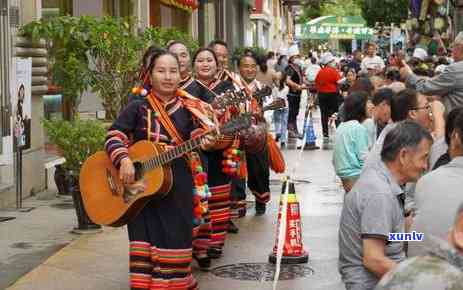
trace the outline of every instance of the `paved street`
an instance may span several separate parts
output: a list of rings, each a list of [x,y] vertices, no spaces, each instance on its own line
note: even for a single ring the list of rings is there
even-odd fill
[[[2,241],[0,254],[3,262],[0,266],[0,288],[3,289],[14,283],[8,290],[51,290],[58,289],[63,290],[86,289],[91,290],[128,289],[128,253],[126,228],[105,228],[103,233],[90,235],[79,236],[69,233],[74,223],[74,213],[72,209],[58,208],[66,203],[49,195],[49,200],[32,200],[27,202],[37,205],[35,209],[29,213],[13,213],[19,217],[15,220],[0,224],[1,237],[9,237]],[[301,207],[304,246],[310,255],[309,263],[301,269],[293,268],[290,272],[306,274],[306,276],[280,282],[278,288],[284,290],[321,289],[332,290],[343,289],[337,269],[337,230],[343,195],[340,186],[336,181],[331,165],[331,151],[318,151],[303,152],[301,159],[297,150],[285,150],[285,154],[290,174],[299,160],[299,166],[293,178],[301,181],[296,188]],[[252,203],[246,217],[237,222],[241,232],[237,235],[228,235],[223,259],[214,261],[213,268],[240,263],[266,263],[270,252],[274,245],[277,210],[277,203],[281,189],[281,176],[272,175],[272,201],[266,215],[262,217],[255,217]],[[252,278],[249,271],[243,274],[254,281],[248,281],[217,277],[213,271],[208,273],[200,272],[194,263],[194,274],[203,290],[232,289],[272,289],[272,282],[263,275]],[[254,269],[259,269],[265,265],[258,264]]]

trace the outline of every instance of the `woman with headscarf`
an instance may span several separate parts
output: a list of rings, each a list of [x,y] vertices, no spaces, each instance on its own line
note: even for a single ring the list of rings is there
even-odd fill
[[[198,285],[193,277],[190,264],[192,259],[192,232],[196,209],[194,205],[195,195],[202,192],[196,183],[197,169],[193,164],[201,163],[200,152],[174,159],[170,164],[174,177],[171,188],[163,198],[150,201],[127,225],[130,243],[130,286],[132,290],[149,289],[186,289],[191,290],[198,289]],[[207,104],[178,90],[180,79],[180,65],[176,56],[163,50],[151,50],[146,69],[143,73],[151,84],[145,98],[137,98],[131,101],[108,130],[105,148],[115,167],[119,169],[120,176],[127,189],[145,189],[142,181],[135,182],[135,169],[132,161],[128,154],[128,146],[142,140],[174,146],[203,132],[212,128],[213,109]],[[202,147],[203,150],[211,150],[214,143],[213,138],[205,137]]]

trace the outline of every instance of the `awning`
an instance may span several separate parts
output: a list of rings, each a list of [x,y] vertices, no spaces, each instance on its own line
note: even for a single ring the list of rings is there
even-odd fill
[[[302,25],[299,34],[296,38],[303,39],[320,39],[324,40],[329,39],[362,39],[367,40],[372,38],[373,34],[373,29],[366,26],[366,21],[360,16],[348,16],[344,17],[330,16],[324,16],[312,20]]]
[[[195,9],[197,9],[199,5],[198,0],[160,0],[161,2],[162,3],[166,5],[171,6],[184,10],[191,12],[192,11]]]

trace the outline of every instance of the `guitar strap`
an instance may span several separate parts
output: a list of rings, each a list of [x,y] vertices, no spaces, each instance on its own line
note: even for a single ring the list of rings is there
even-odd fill
[[[159,115],[159,119],[161,123],[166,130],[167,132],[177,145],[182,144],[183,140],[181,136],[178,132],[176,128],[173,124],[168,114],[165,110],[163,106],[158,99],[151,94],[147,95],[147,99],[154,111],[156,111]]]

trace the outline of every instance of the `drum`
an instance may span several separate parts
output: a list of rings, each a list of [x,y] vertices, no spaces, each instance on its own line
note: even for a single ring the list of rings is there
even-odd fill
[[[214,148],[216,150],[223,150],[232,146],[235,136],[233,135],[219,135],[217,139]]]
[[[267,126],[265,122],[255,122],[251,127],[247,129],[240,134],[240,141],[242,145],[244,150],[249,153],[253,154],[261,152],[265,149],[267,138]]]

